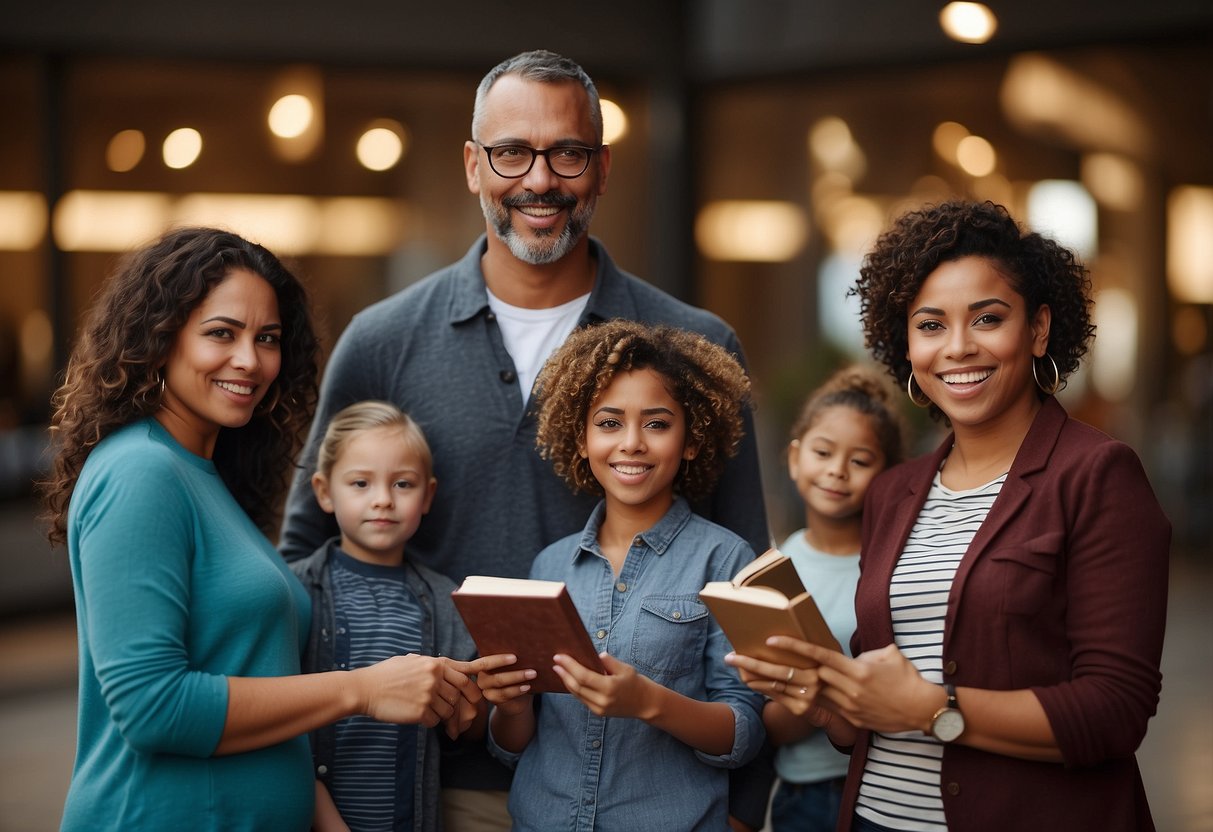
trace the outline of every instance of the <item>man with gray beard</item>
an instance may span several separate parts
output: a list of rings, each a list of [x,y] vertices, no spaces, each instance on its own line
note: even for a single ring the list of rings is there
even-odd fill
[[[533,557],[545,546],[583,527],[598,498],[572,494],[536,451],[530,388],[545,360],[573,329],[616,318],[671,325],[701,333],[741,357],[741,347],[732,329],[717,316],[682,302],[618,268],[588,230],[598,198],[605,193],[611,162],[610,146],[604,145],[601,109],[595,85],[576,63],[548,51],[533,51],[510,58],[488,72],[477,90],[470,139],[463,148],[467,186],[481,201],[487,231],[461,260],[357,314],[338,341],[327,365],[315,420],[288,500],[280,549],[289,561],[309,555],[337,531],[331,517],[318,507],[310,485],[319,440],[332,414],[357,400],[390,400],[417,420],[430,442],[438,486],[431,510],[408,545],[407,557],[437,570],[458,582],[469,574],[526,577]],[[509,829],[505,800],[511,773],[487,756],[481,743],[471,743],[447,755],[442,774],[447,830]],[[711,498],[693,504],[696,512],[738,533],[759,553],[770,546],[752,420],[747,412],[745,438]]]

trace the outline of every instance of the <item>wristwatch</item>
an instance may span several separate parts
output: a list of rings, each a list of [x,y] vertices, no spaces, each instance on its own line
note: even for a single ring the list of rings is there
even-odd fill
[[[959,709],[954,685],[945,683],[944,687],[947,697],[946,704],[934,714],[931,721],[930,732],[940,742],[949,743],[954,741],[961,736],[965,728],[965,723],[963,715]]]

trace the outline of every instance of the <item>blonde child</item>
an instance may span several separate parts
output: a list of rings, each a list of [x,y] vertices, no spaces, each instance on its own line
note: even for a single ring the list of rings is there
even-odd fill
[[[436,487],[429,447],[419,426],[408,416],[386,402],[366,401],[349,406],[333,417],[323,438],[312,483],[319,506],[336,517],[341,533],[308,557],[290,564],[312,597],[312,627],[302,663],[306,672],[355,669],[393,655],[421,654],[457,660],[472,659],[475,648],[451,602],[452,581],[405,557],[405,548],[431,504]],[[316,830],[438,830],[439,754],[437,732],[418,725],[393,726],[367,717],[353,717],[314,732],[311,736],[317,796]],[[461,698],[457,706],[465,713],[476,707]],[[448,667],[466,669],[470,663],[450,660]],[[447,719],[447,734],[457,733],[456,722]]]
[[[855,628],[854,596],[858,579],[862,508],[868,487],[878,473],[901,460],[903,427],[891,393],[876,372],[854,367],[839,371],[808,397],[792,429],[787,455],[789,473],[804,503],[805,527],[789,536],[779,549],[792,559],[805,586],[813,595],[833,633],[849,656],[849,640]],[[780,779],[772,801],[771,824],[775,832],[831,832],[835,827],[849,758],[835,749],[806,719],[794,715],[775,700],[767,703],[762,714],[771,742],[777,746],[775,765]]]
[[[571,694],[529,694],[534,669],[479,675],[478,682],[495,707],[490,722],[490,748],[516,769],[509,806],[516,830],[588,829],[726,829],[729,769],[748,762],[763,743],[760,700],[722,660],[730,645],[696,594],[707,581],[727,580],[755,555],[743,539],[693,513],[687,500],[708,493],[740,439],[750,382],[735,358],[699,336],[669,328],[613,320],[574,333],[546,364],[538,381],[540,451],[573,488],[603,495],[583,530],[546,548],[535,559],[530,577],[565,582],[609,673],[602,676],[559,654],[553,664]]]

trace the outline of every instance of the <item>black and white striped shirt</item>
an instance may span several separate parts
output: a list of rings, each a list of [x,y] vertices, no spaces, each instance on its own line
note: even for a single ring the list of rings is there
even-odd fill
[[[943,486],[938,473],[892,574],[889,593],[895,644],[929,682],[942,684],[942,645],[949,593],[959,564],[1005,482],[1006,474],[980,487],[964,491],[953,491]],[[873,733],[859,792],[856,813],[878,824],[897,830],[947,830],[939,787],[943,745],[929,735],[916,730],[894,734]]]

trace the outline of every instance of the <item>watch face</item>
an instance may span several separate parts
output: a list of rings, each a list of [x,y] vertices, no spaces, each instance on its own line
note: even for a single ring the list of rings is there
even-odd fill
[[[936,716],[932,724],[932,734],[939,740],[946,743],[954,741],[964,732],[964,717],[958,709],[950,708],[942,711]]]

